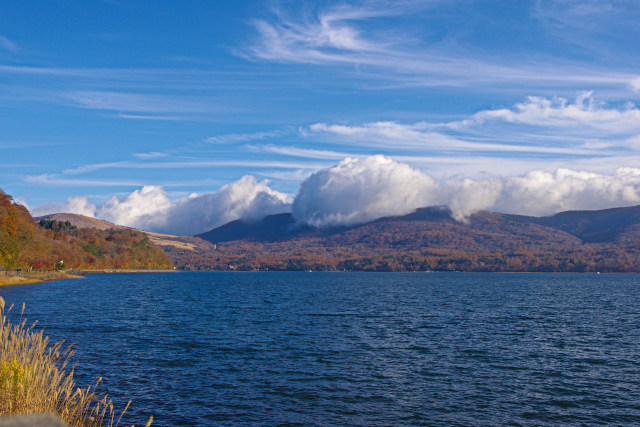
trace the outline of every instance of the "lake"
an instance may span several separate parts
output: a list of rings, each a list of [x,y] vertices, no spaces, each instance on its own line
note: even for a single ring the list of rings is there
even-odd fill
[[[123,421],[143,425],[151,414],[155,425],[526,425],[640,424],[640,275],[413,273],[186,272],[169,273],[89,275],[84,279],[0,288],[0,295],[18,307],[26,301],[26,318],[38,321],[52,339],[76,343],[76,381],[87,386],[98,375],[104,378],[102,385],[121,410],[127,400],[134,400]]]

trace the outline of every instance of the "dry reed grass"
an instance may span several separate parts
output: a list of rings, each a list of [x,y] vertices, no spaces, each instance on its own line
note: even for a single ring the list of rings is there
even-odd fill
[[[0,415],[13,415],[48,412],[54,414],[71,426],[99,426],[106,425],[113,426],[115,414],[112,401],[105,394],[97,393],[96,389],[102,378],[98,378],[94,387],[78,388],[73,380],[74,368],[68,364],[75,352],[70,345],[64,348],[64,342],[49,343],[48,337],[44,336],[42,331],[36,332],[34,328],[37,321],[30,326],[26,326],[26,319],[21,318],[25,310],[23,305],[19,323],[12,326],[5,314],[11,311],[13,305],[5,311],[5,300],[0,296]],[[130,401],[114,425],[117,425],[129,406]],[[153,421],[150,417],[147,426]]]

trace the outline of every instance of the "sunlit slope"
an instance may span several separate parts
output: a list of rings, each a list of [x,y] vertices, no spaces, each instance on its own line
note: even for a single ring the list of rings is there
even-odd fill
[[[46,229],[37,224],[25,207],[13,201],[12,197],[0,190],[0,268],[5,269],[48,270],[74,268],[85,269],[163,269],[173,268],[173,264],[165,252],[144,234],[134,230],[119,228],[102,229],[96,228],[77,228],[61,224],[51,229]]]
[[[201,260],[201,264],[220,269],[281,269],[403,271],[444,270],[487,271],[640,271],[640,207],[621,208],[602,211],[585,211],[567,212],[543,218],[511,215],[488,212],[477,212],[465,223],[453,220],[448,209],[444,207],[422,208],[409,215],[385,218],[355,226],[319,229],[296,225],[292,217],[286,214],[268,217],[260,222],[246,223],[236,221],[199,236],[217,244],[216,256]]]

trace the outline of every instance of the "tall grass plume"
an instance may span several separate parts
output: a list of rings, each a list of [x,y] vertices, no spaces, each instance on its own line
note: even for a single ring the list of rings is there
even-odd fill
[[[75,353],[71,345],[65,347],[63,341],[51,343],[42,331],[35,331],[36,321],[29,327],[23,316],[25,307],[23,303],[19,324],[11,324],[7,317],[14,305],[5,310],[5,300],[0,296],[0,416],[39,413],[52,413],[71,426],[113,426],[115,414],[113,403],[106,394],[97,392],[97,387],[102,378],[97,379],[95,385],[84,388],[78,387],[74,380],[74,370],[69,361]],[[129,402],[122,413],[126,412],[131,402]],[[152,418],[147,422],[147,426],[151,425]],[[115,424],[120,422],[121,414]]]

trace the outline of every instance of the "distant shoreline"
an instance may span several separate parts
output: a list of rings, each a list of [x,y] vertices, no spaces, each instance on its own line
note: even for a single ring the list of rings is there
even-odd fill
[[[73,274],[83,275],[90,274],[115,273],[175,273],[181,270],[167,269],[73,269],[71,270],[66,271]]]
[[[89,274],[116,273],[163,273],[176,272],[177,270],[170,269],[154,270],[132,269],[134,270],[114,269],[86,270],[79,270],[73,269],[64,271],[31,271],[33,272],[12,270],[6,271],[0,271],[0,287],[7,286],[21,285],[39,283],[65,279],[76,279],[83,278]]]
[[[65,279],[74,279],[85,278],[86,275],[97,274],[106,274],[133,273],[137,274],[146,273],[167,273],[190,272],[214,272],[253,273],[293,272],[332,273],[381,273],[420,274],[429,273],[433,274],[444,273],[453,273],[508,274],[577,274],[598,275],[602,273],[598,272],[574,272],[552,271],[517,271],[499,272],[477,271],[372,271],[357,270],[337,271],[312,270],[314,271],[302,270],[196,270],[153,269],[149,270],[139,269],[130,270],[122,269],[78,270],[73,269],[62,272],[46,271],[48,272],[28,272],[18,273],[14,271],[0,271],[0,287],[7,286],[21,285],[46,282]],[[607,272],[601,274],[639,274],[636,272]]]
[[[14,271],[0,271],[0,286],[8,286],[38,283],[71,278],[82,278],[83,276],[71,272],[55,271],[41,271],[23,272],[12,270]]]

